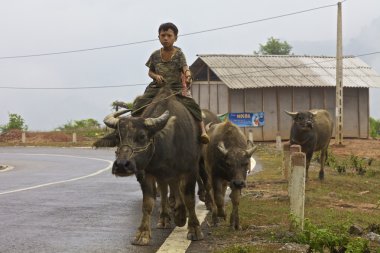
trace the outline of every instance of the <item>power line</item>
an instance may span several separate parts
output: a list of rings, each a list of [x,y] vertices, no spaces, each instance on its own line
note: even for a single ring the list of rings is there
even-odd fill
[[[139,84],[124,84],[120,85],[98,86],[91,86],[69,87],[18,87],[4,86],[0,86],[0,89],[23,90],[76,90],[95,89],[118,88],[126,87],[141,86],[145,86],[148,84],[146,83],[141,83]],[[301,64],[293,66],[280,67],[265,67],[265,69],[255,71],[236,74],[224,75],[222,75],[222,77],[226,77],[239,76],[248,74],[252,74],[256,73],[265,72],[278,69],[294,69],[301,68],[305,67],[309,65],[313,65],[327,62],[336,61],[336,59],[334,58],[329,60],[317,62]],[[356,55],[348,56],[351,57],[356,57],[367,56],[371,55],[380,54],[380,51],[373,51],[375,52],[365,53]]]
[[[116,88],[127,87],[147,85],[146,83],[142,84],[129,84],[119,85],[99,86],[90,86],[70,87],[18,87],[4,86],[0,86],[0,89],[4,89],[21,90],[75,90],[94,89],[114,88]]]
[[[0,60],[8,59],[25,58],[37,57],[53,55],[67,54],[72,53],[76,53],[90,51],[101,50],[111,48],[121,47],[135,45],[140,44],[157,41],[157,39],[148,39],[150,40],[145,40],[127,43],[113,45],[97,47],[82,49],[63,51],[54,52],[46,53],[32,54],[24,55],[8,56],[4,56],[0,57]],[[336,4],[329,4],[331,5],[326,5],[309,9],[298,11],[266,18],[236,24],[209,29],[178,35],[181,37],[194,35],[204,33],[210,32],[242,26],[266,21],[276,19],[282,18],[290,16],[304,13],[331,7],[336,6]],[[345,0],[342,2],[347,1]]]

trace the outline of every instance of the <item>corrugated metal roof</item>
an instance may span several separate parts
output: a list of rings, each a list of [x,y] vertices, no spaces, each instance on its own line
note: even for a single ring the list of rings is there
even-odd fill
[[[336,57],[312,56],[297,56],[245,55],[204,54],[198,55],[201,60],[210,67],[213,72],[231,89],[257,88],[266,87],[282,87],[286,86],[303,87],[334,87],[336,84],[335,78],[336,74],[335,64],[336,66]],[[354,57],[345,57],[343,60],[343,83],[344,87],[375,87],[380,88],[380,76],[368,65],[358,58]]]

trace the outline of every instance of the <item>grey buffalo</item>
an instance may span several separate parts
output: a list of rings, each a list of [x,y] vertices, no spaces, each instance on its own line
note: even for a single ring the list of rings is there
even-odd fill
[[[233,208],[230,218],[230,226],[235,229],[240,229],[239,215],[238,208],[242,188],[246,185],[246,179],[247,173],[250,169],[250,159],[256,148],[249,142],[247,142],[246,138],[239,127],[230,122],[221,122],[223,123],[214,124],[209,128],[208,132],[210,139],[210,143],[204,146],[202,151],[202,155],[204,159],[207,176],[207,181],[205,182],[206,192],[206,200],[210,200],[210,205],[212,213],[212,217],[214,225],[218,224],[219,217],[226,219],[224,203],[224,198],[228,184],[231,189],[230,197],[232,202]]]
[[[310,165],[310,161],[315,151],[320,151],[320,164],[319,179],[324,179],[324,165],[326,161],[327,157],[327,152],[330,141],[332,135],[333,127],[332,119],[328,111],[320,109],[313,109],[313,110],[301,112],[292,112],[284,111],[293,118],[293,123],[291,127],[290,136],[290,145],[296,144],[301,146],[302,150],[306,155],[306,176],[308,179],[308,170]]]
[[[163,88],[148,107],[144,111],[140,117],[118,117],[121,113],[116,112],[107,116],[104,121],[107,126],[116,129],[114,133],[95,143],[96,146],[106,146],[112,142],[118,146],[116,153],[116,159],[111,172],[117,176],[126,176],[135,174],[143,193],[142,219],[134,240],[132,243],[138,245],[148,245],[151,238],[151,228],[150,220],[154,203],[154,191],[155,179],[158,183],[161,193],[161,210],[158,224],[158,228],[165,228],[170,227],[169,207],[167,198],[169,185],[170,191],[174,196],[174,221],[177,226],[185,226],[188,214],[188,230],[187,239],[192,240],[200,240],[204,238],[200,229],[200,225],[195,212],[195,188],[201,149],[201,144],[197,137],[200,135],[199,128],[190,112],[177,100],[170,90]]]

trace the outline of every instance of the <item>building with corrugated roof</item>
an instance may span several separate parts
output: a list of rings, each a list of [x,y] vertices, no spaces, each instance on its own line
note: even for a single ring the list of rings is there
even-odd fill
[[[251,130],[255,141],[264,141],[275,140],[278,132],[283,139],[288,139],[292,120],[284,111],[303,111],[311,109],[327,109],[335,121],[335,109],[336,57],[308,56],[284,56],[248,55],[200,54],[190,68],[193,75],[192,94],[194,99],[199,103],[201,108],[206,108],[217,114],[249,112],[264,112],[265,118],[265,124],[260,127],[244,127],[246,133]],[[344,126],[343,133],[344,137],[369,138],[369,88],[380,88],[380,76],[369,66],[357,57],[343,57],[343,80]]]

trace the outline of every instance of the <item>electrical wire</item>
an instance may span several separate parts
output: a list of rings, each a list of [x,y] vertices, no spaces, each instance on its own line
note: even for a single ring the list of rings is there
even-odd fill
[[[67,87],[18,87],[4,86],[0,86],[0,89],[21,90],[75,90],[96,89],[119,88],[126,87],[141,86],[145,86],[148,84],[144,83],[140,83],[138,84],[124,84],[120,85],[98,86],[89,86]],[[305,67],[309,65],[313,65],[327,62],[336,61],[336,59],[334,58],[329,60],[323,61],[304,64],[300,64],[295,66],[279,67],[265,67],[265,69],[255,71],[236,74],[222,75],[219,77],[226,77],[239,76],[248,74],[252,74],[256,73],[265,72],[278,69],[294,69],[301,68]],[[375,52],[366,53],[355,55],[349,56],[350,58],[366,56],[378,54],[380,54],[380,51],[373,51]]]
[[[82,49],[62,51],[46,53],[32,54],[23,55],[9,56],[0,56],[0,60],[10,59],[25,58],[37,57],[53,55],[57,55],[73,53],[85,52],[112,48],[128,46],[146,43],[157,41],[157,39],[148,39],[150,40],[145,40],[127,43],[113,45],[97,47]],[[337,5],[335,4],[331,4],[303,10],[280,15],[255,20],[226,26],[203,30],[195,32],[187,33],[178,36],[183,37],[210,32],[227,29],[266,21],[276,19],[282,18],[290,16],[304,13],[332,7]]]

